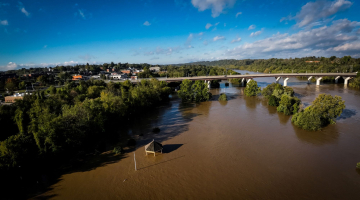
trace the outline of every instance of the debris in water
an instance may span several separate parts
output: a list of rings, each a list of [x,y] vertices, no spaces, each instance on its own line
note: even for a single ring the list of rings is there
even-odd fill
[[[124,181],[122,182],[124,182],[128,179],[124,179]]]

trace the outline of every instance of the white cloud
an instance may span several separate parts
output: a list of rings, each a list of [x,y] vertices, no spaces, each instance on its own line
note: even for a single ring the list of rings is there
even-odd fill
[[[254,37],[259,35],[263,32],[263,28],[262,30],[254,32],[253,31],[250,35],[250,37]]]
[[[203,10],[211,9],[212,13],[212,17],[214,17],[214,18],[218,16],[222,13],[224,9],[233,7],[236,1],[237,0],[191,0],[192,5],[200,11],[205,11]]]
[[[302,30],[291,35],[287,34],[288,33],[282,34],[278,33],[268,38],[256,41],[252,43],[246,43],[235,48],[227,51],[224,54],[230,58],[237,58],[241,57],[246,58],[257,58],[282,57],[280,58],[289,57],[300,57],[317,55],[318,56],[329,56],[334,55],[338,56],[349,55],[356,55],[360,50],[360,40],[356,35],[356,31],[360,25],[360,22],[354,21],[350,21],[346,19],[341,19],[333,22],[331,26],[323,26],[319,28],[315,28],[310,30]]]
[[[26,8],[22,8],[21,11],[23,13],[27,16],[29,16],[31,14],[24,9]]]
[[[208,29],[213,26],[212,24],[208,23],[207,23],[205,27],[207,29]]]
[[[284,17],[279,21],[281,22],[285,20],[296,20],[297,22],[296,26],[300,27],[303,27],[309,25],[315,26],[316,22],[320,20],[324,20],[329,17],[337,13],[338,12],[343,11],[351,7],[353,3],[349,1],[345,0],[326,1],[322,0],[320,0],[313,2],[309,2],[302,7],[300,12],[295,15],[294,17],[290,16],[286,17]],[[315,24],[312,25],[312,23],[315,23]]]
[[[18,64],[11,62],[10,62],[5,66],[0,66],[0,71],[3,70],[10,70],[24,68],[28,68],[43,67],[47,67],[64,66],[73,66],[79,64],[84,64],[88,63],[93,64],[104,64],[101,62],[94,62],[96,61],[88,62],[84,62],[70,61],[66,61],[66,62],[48,63],[41,63],[33,64],[35,63],[22,64]]]
[[[30,13],[26,10],[22,2],[19,2],[18,5],[19,10],[23,13],[28,17],[30,17]]]
[[[47,48],[47,44],[46,46],[45,44],[43,48]]]
[[[256,25],[250,25],[248,29],[249,30],[255,29],[256,27]]]
[[[148,51],[150,52],[145,52],[144,55],[149,56],[150,55],[154,55],[154,52],[152,51]]]
[[[80,16],[84,19],[86,19],[85,15],[83,11],[79,9],[78,11]]]
[[[194,37],[194,36],[191,32],[191,35],[190,33],[185,43],[185,45],[188,45],[186,46],[190,45]]]
[[[224,23],[224,27],[226,27],[226,23]]]
[[[148,26],[152,25],[147,21],[146,20],[143,24],[143,25]]]
[[[92,13],[90,13],[84,9],[79,9],[73,14],[76,16],[78,16],[84,20],[88,19],[92,17]]]
[[[209,23],[206,24],[205,28],[208,29],[213,26],[214,26],[213,31],[218,29],[215,27],[217,26],[221,23],[219,22],[218,22],[213,25]]]
[[[70,62],[65,62],[61,64],[63,65],[73,65],[80,64],[76,61],[68,61]],[[58,63],[57,65],[59,65]]]
[[[241,40],[241,38],[237,36],[236,38],[231,41],[231,43],[234,43],[242,41]]]
[[[360,51],[360,41],[353,43],[346,43],[333,48],[332,50],[337,51]]]
[[[214,42],[220,40],[225,40],[225,37],[223,36],[217,36],[213,38],[213,40]]]
[[[204,32],[201,32],[197,34],[190,33],[185,43],[183,44],[188,47],[192,45],[191,44],[194,38],[199,38],[200,40],[202,39],[201,36],[203,36]]]
[[[203,43],[206,47],[208,44],[208,43],[205,39]]]
[[[8,25],[8,21],[6,20],[0,20],[0,25],[4,25],[4,26]]]
[[[18,66],[16,63],[10,62],[5,66],[0,66],[0,70],[5,71],[9,70],[13,70],[17,68]]]
[[[236,15],[236,19],[240,14],[241,16],[242,12],[238,12]]]

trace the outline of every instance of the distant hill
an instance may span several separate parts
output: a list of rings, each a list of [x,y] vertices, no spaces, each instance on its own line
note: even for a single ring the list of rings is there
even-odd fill
[[[191,65],[197,65],[214,66],[221,66],[230,65],[241,66],[250,65],[256,61],[261,59],[246,59],[242,60],[230,59],[223,59],[225,60],[207,61],[203,61],[187,63],[177,64],[173,64],[174,66]]]

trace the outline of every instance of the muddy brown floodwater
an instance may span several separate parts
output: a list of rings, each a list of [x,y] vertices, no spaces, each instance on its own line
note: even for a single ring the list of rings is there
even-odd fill
[[[291,117],[276,112],[276,108],[268,106],[265,100],[255,97],[248,98],[243,95],[243,88],[234,86],[226,87],[222,81],[220,89],[212,89],[214,100],[197,104],[183,104],[175,95],[169,103],[139,117],[137,121],[133,121],[128,134],[138,139],[137,150],[126,153],[123,157],[106,162],[87,170],[80,170],[62,176],[58,182],[49,187],[49,191],[35,198],[72,199],[238,199],[360,199],[360,173],[355,167],[360,160],[360,90],[345,88],[343,84],[306,85],[306,81],[290,79],[289,86],[293,87],[298,97],[307,105],[313,101],[319,93],[325,93],[341,96],[346,103],[346,108],[335,125],[330,125],[319,132],[310,132],[299,129],[291,124]],[[163,154],[145,156],[144,145],[153,139],[162,142],[164,149]],[[223,91],[230,97],[229,102],[221,103],[216,100]],[[256,79],[262,87],[275,80],[271,78]],[[152,134],[151,129],[157,126],[162,130],[159,134]],[[136,156],[137,171],[134,170],[134,151]],[[108,152],[101,156],[109,156]]]

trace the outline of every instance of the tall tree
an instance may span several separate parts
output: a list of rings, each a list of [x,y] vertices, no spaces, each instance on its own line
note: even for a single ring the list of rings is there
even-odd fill
[[[247,84],[245,89],[244,92],[246,96],[256,96],[261,93],[261,90],[256,81],[252,80],[250,80]]]

